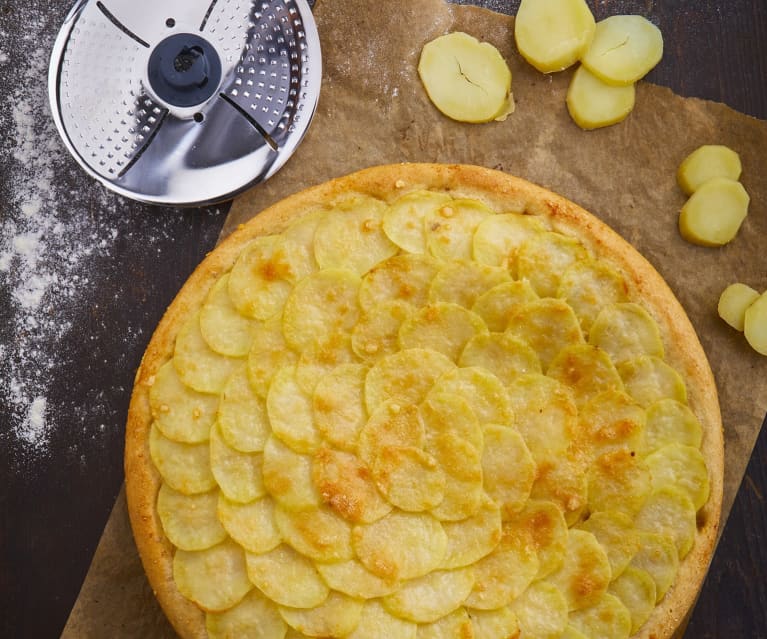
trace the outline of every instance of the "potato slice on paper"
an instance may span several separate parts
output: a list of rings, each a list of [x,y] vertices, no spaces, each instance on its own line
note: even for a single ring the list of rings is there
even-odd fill
[[[203,550],[219,543],[226,538],[226,531],[217,518],[218,491],[214,491],[192,495],[186,495],[173,490],[164,482],[159,491],[157,501],[157,510],[164,532],[173,545],[184,550]]]
[[[511,317],[521,304],[539,299],[527,280],[520,280],[499,284],[478,297],[471,309],[485,321],[490,331],[501,332],[505,331]]]
[[[512,427],[490,424],[483,427],[485,445],[482,454],[482,464],[485,488],[490,497],[499,503],[503,516],[507,516],[522,509],[530,495],[536,472],[536,465],[520,433]]]
[[[402,254],[390,258],[377,264],[363,277],[359,292],[359,301],[363,309],[368,310],[381,303],[394,300],[405,302],[417,307],[425,305],[429,300],[429,290],[433,280],[440,269],[442,263],[432,256],[419,254]]]
[[[330,591],[322,579],[311,561],[286,544],[282,544],[270,551],[263,553],[246,553],[247,576],[265,595],[278,604],[298,608],[311,608],[325,601]]]
[[[422,576],[439,567],[447,551],[447,536],[440,522],[429,514],[407,513],[396,510],[374,523],[355,526],[352,535],[352,542],[357,556],[366,568],[375,574],[386,579],[410,579]]]
[[[475,580],[473,567],[450,570],[439,570],[404,583],[398,591],[383,598],[384,607],[395,616],[419,623],[428,623],[433,622],[457,609],[468,596],[472,589]]]
[[[472,609],[468,611],[474,634],[474,639],[496,639],[499,637],[518,637],[520,632],[518,620],[516,615],[508,605],[494,610],[482,610]]]
[[[307,609],[297,609],[280,606],[279,611],[285,621],[293,628],[302,633],[311,637],[345,637],[351,634],[360,622],[363,606],[363,600],[354,599],[340,593],[331,591],[326,600],[318,606]]]
[[[675,443],[700,448],[702,437],[702,426],[695,415],[688,406],[673,399],[666,398],[658,401],[648,407],[646,413],[647,417],[645,429],[645,435],[644,450],[651,452],[667,444]]]
[[[486,496],[484,501],[477,513],[462,520],[451,522],[443,522],[443,528],[447,536],[447,548],[445,556],[441,564],[440,568],[455,568],[468,566],[491,553],[498,544],[501,538],[502,530],[501,513],[499,507]]]
[[[318,506],[322,501],[312,479],[312,457],[297,453],[274,436],[270,436],[265,445],[263,455],[263,479],[265,487],[271,496],[284,507],[297,510]]]
[[[280,615],[275,604],[264,596],[258,589],[253,589],[234,607],[224,612],[218,613],[207,613],[206,618],[206,628],[210,639],[264,639],[272,637],[282,639],[285,635],[287,626]]]
[[[585,0],[522,0],[516,16],[514,34],[517,46],[522,56],[537,69],[545,73],[560,71],[574,64],[586,52],[592,41],[595,30],[595,20]]]
[[[614,15],[596,23],[593,41],[581,60],[585,67],[605,83],[624,86],[634,83],[646,75],[661,59],[663,52],[663,38],[659,29],[647,19],[639,15]]]
[[[683,238],[692,243],[708,247],[717,247],[726,244],[734,239],[747,215],[750,197],[741,183],[728,178],[718,177],[704,182],[690,197],[681,209],[679,220],[679,229]]]
[[[263,455],[259,453],[244,453],[236,450],[228,445],[221,434],[220,427],[216,424],[211,428],[210,445],[210,463],[212,472],[221,490],[229,499],[242,503],[247,503],[267,493],[264,485],[262,468],[263,464]]]
[[[767,355],[767,293],[763,293],[756,301],[752,303],[746,311],[744,319],[744,334],[747,341],[752,348],[762,355]]]
[[[672,537],[676,546],[680,559],[684,558],[692,547],[694,541],[696,529],[696,509],[685,491],[681,488],[665,486],[650,495],[644,505],[635,518],[635,524],[638,529],[648,532],[656,532],[668,534]]]
[[[480,201],[469,199],[456,199],[427,215],[424,221],[427,247],[430,254],[444,260],[471,260],[473,251],[472,247],[474,233],[482,221],[495,213]]]
[[[388,595],[398,590],[401,584],[397,579],[389,580],[376,575],[366,569],[358,559],[328,563],[317,563],[316,567],[322,577],[331,589],[341,592],[355,598],[364,599],[374,599]]]
[[[658,327],[655,321],[643,307],[633,303],[616,303],[605,307],[599,314],[591,327],[588,342],[606,351],[616,365],[642,355],[648,355],[663,357],[664,350]]]
[[[514,110],[511,95],[511,84],[512,76],[507,64],[497,49],[489,43],[481,42],[464,32],[454,32],[439,37],[426,44],[421,53],[418,68],[420,78],[432,103],[445,115],[455,120],[474,123],[487,122],[494,119],[502,120]]]
[[[581,609],[597,604],[603,596],[607,589],[611,578],[611,572],[607,553],[593,534],[584,530],[570,529],[568,533],[564,562],[558,571],[549,576],[548,580],[560,589],[566,600],[570,611]],[[583,579],[584,574],[590,574],[588,581]]]
[[[229,295],[228,286],[230,275],[225,273],[218,281],[208,295],[200,312],[200,329],[204,339],[213,350],[223,355],[234,357],[243,357],[248,354],[252,343],[256,322],[240,314],[235,307]]]
[[[689,496],[696,510],[702,507],[708,499],[709,493],[709,482],[708,473],[705,461],[699,449],[679,444],[669,444],[657,450],[646,457],[645,461],[652,475],[652,484],[654,491],[666,486],[673,486],[683,489]]]
[[[157,428],[167,437],[175,441],[187,443],[197,443],[208,441],[210,428],[215,420],[219,402],[218,396],[198,392],[184,385],[179,378],[172,361],[168,361],[157,370],[154,382],[149,390],[149,399],[151,411]]]
[[[640,535],[634,527],[632,518],[622,512],[614,511],[600,511],[592,514],[587,521],[578,524],[578,528],[585,530],[593,534],[601,545],[606,550],[611,569],[611,574],[613,579],[619,576],[626,568],[640,549]]]
[[[253,587],[246,570],[245,554],[242,548],[229,539],[215,546],[201,551],[187,551],[179,549],[175,552],[173,559],[173,577],[180,594],[193,601],[206,611],[221,611],[230,608],[239,602]]]
[[[473,239],[473,257],[479,263],[506,268],[515,278],[517,274],[517,255],[524,242],[535,234],[548,230],[548,228],[542,219],[531,215],[524,215],[517,213],[504,213],[487,217],[477,226]]]
[[[680,188],[689,196],[704,183],[712,178],[721,177],[738,180],[741,174],[742,167],[739,155],[734,150],[722,145],[703,145],[695,150],[686,157],[680,165],[677,172],[677,180]]]
[[[218,422],[222,436],[227,444],[239,451],[245,453],[262,451],[271,430],[267,416],[264,399],[258,396],[253,390],[247,374],[247,368],[243,365],[231,375],[224,388],[221,395],[218,417]]]
[[[650,616],[655,606],[656,600],[656,585],[649,573],[638,568],[628,567],[620,576],[613,580],[608,590],[609,593],[617,597],[626,606],[630,613],[632,622],[631,633],[636,633]]]
[[[277,504],[274,513],[276,525],[284,540],[303,555],[317,561],[328,562],[352,559],[353,553],[351,543],[351,525],[330,509],[324,506],[303,510],[288,510]]]
[[[585,67],[581,66],[575,72],[571,80],[567,93],[566,102],[569,113],[576,124],[583,129],[590,130],[612,125],[623,121],[633,109],[635,104],[635,85],[617,86],[607,84],[594,75]]]
[[[612,639],[628,639],[631,631],[632,623],[630,611],[626,607],[616,596],[605,593],[599,601],[589,607],[581,609],[571,613],[569,618],[570,624],[588,637],[608,637]]]
[[[216,487],[216,481],[211,471],[210,456],[210,446],[208,442],[193,444],[176,442],[167,438],[162,434],[154,423],[150,430],[149,442],[150,454],[152,461],[162,477],[169,486],[177,491],[188,495],[207,492]]]
[[[359,622],[352,634],[346,635],[347,639],[372,639],[380,637],[394,639],[418,639],[418,627],[415,623],[397,617],[388,612],[378,599],[364,602]]]
[[[537,581],[524,591],[510,606],[516,614],[523,637],[533,637],[537,639],[559,639],[568,622],[568,607],[567,602],[557,587],[545,581]]]
[[[274,502],[270,497],[266,496],[245,504],[234,502],[220,494],[217,506],[217,516],[227,533],[246,550],[255,553],[261,553],[270,551],[280,544],[282,540],[281,536],[274,522]]]
[[[639,549],[631,561],[631,566],[644,570],[650,574],[656,585],[656,604],[661,600],[676,578],[679,562],[678,553],[673,539],[670,535],[639,531]]]
[[[401,248],[413,254],[422,254],[426,252],[425,218],[452,200],[448,195],[424,190],[420,190],[405,194],[393,202],[383,216],[383,229],[391,241]]]
[[[752,288],[742,283],[733,283],[725,288],[720,297],[718,304],[718,313],[720,317],[732,327],[739,331],[743,332],[745,324],[745,316],[746,310],[761,296],[758,292]]]

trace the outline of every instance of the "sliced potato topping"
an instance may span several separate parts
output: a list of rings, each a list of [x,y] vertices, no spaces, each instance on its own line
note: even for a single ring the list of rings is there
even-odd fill
[[[649,356],[640,356],[640,357],[621,363],[618,369],[625,386],[625,390],[642,406],[646,407],[664,398],[674,399],[681,403],[686,403],[687,399],[686,387],[680,374],[659,357]]]
[[[359,622],[354,631],[346,637],[350,639],[371,639],[375,637],[385,637],[407,639],[416,639],[418,635],[418,626],[414,623],[393,615],[377,600],[368,600],[364,604]]]
[[[383,603],[387,610],[398,617],[420,623],[428,623],[433,622],[457,609],[469,596],[475,581],[474,569],[469,567],[450,570],[438,570],[407,582],[396,592],[383,598]]]
[[[569,619],[571,624],[588,637],[608,637],[618,639],[628,639],[631,631],[632,623],[630,611],[618,598],[610,594],[605,594],[601,599],[591,606],[571,613]]]
[[[557,380],[569,388],[572,392],[575,403],[579,406],[586,404],[598,394],[607,390],[623,390],[623,383],[617,369],[605,351],[590,344],[576,344],[562,349],[551,363],[547,371],[547,376]]]
[[[433,281],[442,264],[436,259],[428,255],[416,254],[403,254],[394,256],[379,263],[364,275],[360,286],[359,295],[360,304],[364,310],[369,310],[380,303],[395,301],[406,302],[416,307],[424,306],[429,299],[429,291]]]
[[[419,624],[417,628],[417,639],[474,639],[478,636],[472,626],[472,622],[466,608],[462,607],[434,622],[423,624]]]
[[[282,316],[276,316],[257,326],[254,332],[253,344],[248,354],[247,365],[248,378],[255,393],[261,397],[266,398],[273,377],[281,368],[295,364],[297,360],[297,354],[288,347],[282,329]]]
[[[644,570],[652,577],[656,586],[656,603],[660,601],[673,583],[677,573],[679,562],[678,552],[673,538],[667,534],[639,531],[639,549],[631,561],[631,566]]]
[[[298,510],[318,506],[321,502],[320,495],[312,479],[312,458],[295,452],[276,437],[270,436],[265,445],[263,456],[263,480],[268,493],[279,503],[284,507]]]
[[[663,357],[664,349],[658,327],[653,318],[640,305],[633,303],[618,303],[606,307],[599,313],[591,328],[589,335],[589,343],[605,350],[616,365],[642,355],[647,355]]]
[[[494,639],[500,637],[514,637],[519,636],[520,630],[518,620],[516,615],[508,605],[494,610],[470,610],[469,614],[475,639]]]
[[[631,620],[631,634],[636,633],[650,616],[655,606],[656,598],[656,585],[649,573],[637,568],[629,567],[611,583],[608,592],[618,598],[630,612]]]
[[[323,506],[304,510],[288,510],[277,504],[274,513],[275,523],[283,539],[292,547],[304,556],[319,562],[331,562],[351,559],[353,555],[351,544],[351,525],[328,508]]]
[[[267,496],[245,504],[241,504],[227,499],[224,495],[220,495],[217,506],[217,515],[224,528],[231,538],[248,551],[255,553],[263,553],[271,550],[281,543],[282,539],[274,520],[274,501]]]
[[[591,43],[595,32],[595,20],[585,0],[522,0],[515,21],[515,40],[520,53],[526,60],[540,71],[546,73],[560,71],[572,65],[584,55]]]
[[[472,256],[472,249],[474,232],[482,221],[493,215],[492,210],[482,203],[475,200],[465,199],[458,199],[448,203],[427,215],[424,221],[425,226],[427,249],[433,256],[445,260],[470,260]]]
[[[325,601],[316,607],[305,609],[297,609],[280,606],[279,611],[283,618],[292,628],[310,637],[346,637],[358,626],[362,615],[363,601],[335,592],[331,592]]]
[[[417,512],[428,510],[437,506],[443,501],[445,494],[446,477],[444,472],[435,458],[419,448],[411,446],[386,446],[378,450],[373,459],[372,472],[377,486],[392,505],[406,511]]]
[[[706,503],[709,495],[709,485],[708,472],[702,455],[699,449],[694,447],[673,443],[660,448],[648,456],[645,461],[652,476],[652,484],[654,491],[666,486],[675,486],[684,490],[693,503],[696,511]]]
[[[687,494],[683,489],[672,486],[663,486],[649,496],[643,507],[637,515],[635,521],[636,528],[648,532],[660,532],[671,536],[676,546],[680,560],[691,550],[696,530],[695,507]]]
[[[513,276],[517,277],[517,257],[520,249],[526,240],[541,232],[548,230],[546,224],[539,218],[534,216],[511,213],[505,213],[487,217],[481,221],[474,234],[473,241],[473,256],[476,261],[487,265],[503,267],[509,270]]]
[[[508,393],[503,385],[495,375],[483,369],[475,367],[462,367],[447,372],[434,383],[432,393],[454,394],[464,399],[476,416],[480,423],[493,423],[511,425],[514,419]]]
[[[641,534],[634,529],[632,517],[622,512],[616,511],[602,511],[591,514],[587,520],[577,527],[593,534],[602,547],[606,550],[611,570],[611,575],[613,580],[621,575],[640,549]]]
[[[677,180],[680,188],[689,196],[708,180],[719,177],[737,181],[740,177],[742,169],[740,157],[734,150],[722,145],[703,145],[695,150],[686,157],[680,165],[677,172]]]
[[[568,622],[568,607],[567,602],[557,587],[545,581],[537,581],[526,590],[512,603],[511,607],[518,617],[519,624],[523,637],[534,637],[538,639],[556,639],[560,637]]]
[[[517,259],[517,267],[519,278],[529,281],[536,293],[542,297],[554,297],[558,291],[563,273],[571,266],[587,258],[588,253],[584,246],[577,240],[552,231],[536,233],[524,242],[520,247]]]
[[[273,434],[298,453],[311,453],[317,450],[320,442],[320,435],[315,422],[311,397],[301,389],[296,378],[296,366],[286,366],[276,373],[270,386],[266,403],[267,413]]]
[[[497,285],[510,282],[511,278],[507,269],[500,267],[495,267],[471,261],[458,261],[447,263],[441,268],[432,281],[429,292],[430,301],[454,303],[467,308],[471,308],[477,298]]]
[[[235,357],[243,357],[247,355],[252,343],[255,326],[255,322],[239,314],[232,301],[228,292],[229,274],[225,274],[214,286],[203,305],[200,314],[200,328],[202,336],[211,348],[220,354]]]
[[[662,446],[676,442],[680,444],[700,448],[702,437],[702,428],[700,423],[689,407],[676,400],[666,398],[658,401],[649,406],[646,413],[645,440],[645,450],[650,451],[656,450]]]
[[[357,451],[360,458],[368,467],[372,466],[380,450],[386,447],[405,447],[422,448],[425,441],[425,428],[418,408],[415,404],[401,405],[395,400],[390,400],[380,405],[365,424],[360,434]]]
[[[362,317],[352,330],[351,339],[351,348],[358,357],[366,361],[374,361],[383,355],[392,354],[399,350],[399,332],[403,322],[412,316],[416,309],[412,304],[399,300],[388,300],[376,304],[369,309],[363,312]]]
[[[747,215],[750,197],[740,182],[726,178],[717,177],[704,182],[690,197],[681,209],[679,220],[679,229],[683,238],[692,243],[709,247],[723,246],[734,239]]]
[[[451,431],[429,438],[426,449],[433,455],[443,472],[445,480],[442,500],[430,512],[441,521],[457,521],[473,515],[478,511],[484,496],[483,476],[480,449]]]
[[[261,452],[271,431],[266,411],[265,401],[255,393],[248,377],[246,367],[242,366],[233,373],[227,381],[221,394],[221,399],[218,414],[218,423],[221,434],[228,445],[242,452]]]
[[[620,511],[633,514],[641,509],[652,489],[652,476],[648,465],[637,457],[635,453],[624,448],[610,451],[598,456],[591,465],[588,474],[588,496],[590,508],[594,511]]]
[[[210,460],[211,470],[223,494],[231,500],[242,503],[246,503],[264,495],[266,491],[263,480],[263,456],[259,453],[243,453],[229,446],[224,439],[221,433],[220,427],[216,424],[211,430],[210,443]]]
[[[466,122],[485,122],[495,119],[501,120],[514,110],[511,98],[511,72],[499,51],[489,43],[479,41],[466,33],[454,32],[434,39],[423,47],[418,66],[418,73],[432,103],[445,115],[455,120]]]
[[[635,104],[635,85],[617,86],[607,84],[589,71],[585,66],[581,66],[575,72],[570,83],[567,94],[566,102],[569,113],[576,124],[583,129],[590,130],[612,125],[623,121],[633,109]]]
[[[504,531],[507,536],[513,534],[520,542],[533,548],[537,554],[539,565],[536,579],[541,579],[545,577],[559,569],[564,559],[568,528],[562,512],[557,505],[552,502],[531,499],[522,510],[505,523]]]
[[[484,320],[490,331],[503,332],[507,327],[510,319],[520,305],[539,298],[526,280],[521,280],[499,284],[477,298],[471,309]]]
[[[383,216],[383,229],[391,241],[404,250],[412,254],[422,254],[427,252],[426,244],[425,219],[450,201],[450,197],[445,194],[428,191],[413,191],[402,196],[395,200]]]
[[[476,335],[486,333],[487,329],[481,318],[470,310],[457,304],[437,302],[423,307],[403,322],[399,332],[399,341],[402,349],[427,349],[441,353],[453,361],[457,361],[466,344]]]
[[[767,292],[765,292],[746,309],[744,320],[744,334],[747,341],[752,348],[762,355],[767,355]]]
[[[732,327],[739,331],[743,332],[745,325],[745,314],[747,309],[758,299],[760,295],[757,291],[746,285],[741,283],[733,283],[725,288],[720,297],[718,304],[718,313],[720,317]]]
[[[363,391],[367,367],[357,364],[342,364],[318,381],[313,394],[312,403],[314,421],[321,437],[335,446],[344,450],[355,450],[359,433],[368,418],[364,403]]]
[[[265,595],[278,604],[298,608],[312,608],[324,602],[330,592],[311,561],[287,545],[283,544],[265,553],[246,553],[247,576]]]
[[[596,23],[593,41],[581,60],[584,66],[603,81],[609,84],[626,86],[634,83],[646,75],[661,59],[663,52],[663,39],[660,30],[647,19],[639,15],[615,15]]]
[[[482,466],[486,491],[501,507],[503,515],[508,516],[522,508],[529,497],[535,477],[535,463],[522,436],[517,430],[507,426],[487,424],[483,429],[485,447],[482,456]]]
[[[317,568],[320,574],[329,587],[352,597],[362,599],[375,599],[391,594],[399,589],[401,582],[395,579],[387,579],[376,575],[368,570],[356,558],[344,561],[325,563],[318,563]]]
[[[568,534],[563,564],[559,570],[548,577],[549,581],[559,588],[566,600],[570,611],[586,608],[598,604],[607,590],[611,577],[610,565],[606,552],[593,534],[584,530],[570,529]]]
[[[163,530],[170,541],[178,548],[185,550],[203,550],[219,543],[226,538],[226,531],[217,518],[218,495],[216,491],[191,495],[185,495],[174,490],[164,483],[159,490],[157,501],[157,511],[162,523]]]
[[[501,538],[502,530],[501,512],[498,506],[488,498],[481,506],[477,513],[467,518],[453,522],[443,522],[443,529],[447,536],[447,550],[441,565],[442,568],[457,568],[471,565],[483,557],[487,556],[498,544]]]
[[[583,330],[587,332],[603,307],[611,303],[627,302],[627,286],[623,276],[614,269],[594,259],[586,259],[573,262],[561,276],[557,296],[566,300],[580,319]]]
[[[468,341],[461,354],[458,362],[461,367],[480,367],[490,371],[503,383],[507,385],[520,376],[527,374],[540,373],[541,369],[540,361],[536,353],[526,342],[507,333],[482,333],[475,336]]]
[[[287,627],[279,613],[276,605],[258,590],[254,588],[234,607],[220,613],[208,613],[206,617],[206,628],[210,639],[230,639],[234,637],[242,639],[262,639],[273,637],[282,639],[285,635]]]
[[[193,444],[176,442],[165,437],[155,425],[150,428],[149,443],[150,455],[153,463],[166,483],[172,488],[177,491],[188,495],[207,492],[216,487],[216,481],[211,471],[210,456],[210,447],[208,442]]]

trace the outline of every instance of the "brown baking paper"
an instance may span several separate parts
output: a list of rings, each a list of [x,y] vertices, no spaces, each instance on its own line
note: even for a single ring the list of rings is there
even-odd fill
[[[506,171],[560,193],[600,217],[634,245],[663,275],[688,312],[708,356],[718,385],[726,439],[726,457],[723,520],[729,512],[767,407],[767,358],[752,351],[742,336],[717,318],[716,307],[720,293],[730,282],[741,281],[760,291],[767,289],[767,179],[762,173],[767,142],[767,123],[736,112],[721,104],[682,98],[667,89],[645,83],[638,84],[635,109],[623,124],[585,133],[572,122],[566,110],[565,97],[571,72],[543,76],[523,61],[513,46],[513,18],[472,7],[448,5],[439,0],[323,0],[314,8],[323,54],[323,83],[317,114],[302,144],[280,173],[236,200],[224,227],[224,235],[269,205],[300,189],[373,165],[417,161],[477,164]],[[63,637],[174,637],[149,589],[133,544],[122,493],[112,514]],[[506,121],[479,125],[460,124],[443,117],[429,102],[416,71],[421,46],[437,36],[457,29],[496,45],[510,65],[516,110]],[[750,212],[736,239],[724,248],[707,249],[684,242],[677,231],[677,217],[685,198],[675,183],[675,172],[682,159],[701,144],[726,144],[740,153],[744,169],[742,181],[751,197]]]

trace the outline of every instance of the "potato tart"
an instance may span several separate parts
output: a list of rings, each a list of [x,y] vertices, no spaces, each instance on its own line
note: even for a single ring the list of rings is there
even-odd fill
[[[134,534],[150,583],[175,629],[184,637],[509,638],[670,638],[691,606],[709,563],[718,528],[722,491],[723,443],[716,389],[707,360],[688,318],[662,278],[634,249],[595,217],[556,194],[501,172],[470,166],[405,164],[371,168],[297,193],[260,213],[221,243],[191,275],[157,328],[138,372],[128,418],[125,461],[128,503]]]

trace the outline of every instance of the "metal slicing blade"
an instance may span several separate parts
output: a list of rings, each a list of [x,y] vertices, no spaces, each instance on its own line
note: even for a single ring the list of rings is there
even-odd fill
[[[134,199],[157,204],[200,205],[229,199],[249,186],[269,178],[289,159],[308,129],[318,101],[321,78],[321,58],[318,33],[309,6],[305,0],[81,0],[72,8],[55,42],[49,70],[49,93],[54,121],[68,149],[87,172],[114,191]]]

